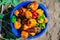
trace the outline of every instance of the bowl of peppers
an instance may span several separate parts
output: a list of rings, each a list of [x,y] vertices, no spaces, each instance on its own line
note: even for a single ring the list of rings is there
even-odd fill
[[[48,14],[46,10],[46,7],[42,4],[39,3],[35,1],[34,2],[28,1],[24,2],[23,2],[17,5],[12,11],[10,17],[11,20],[10,23],[12,29],[11,29],[13,34],[17,37],[28,38],[29,39],[36,38],[44,34],[48,27]]]

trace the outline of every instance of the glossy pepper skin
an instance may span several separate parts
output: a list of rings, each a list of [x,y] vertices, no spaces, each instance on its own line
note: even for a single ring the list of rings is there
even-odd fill
[[[45,27],[45,23],[42,23],[41,25],[42,27],[40,28],[44,29]]]
[[[27,11],[27,9],[23,7],[22,6],[19,10],[19,14],[23,16],[24,16],[26,11]]]
[[[33,10],[37,10],[38,6],[38,2],[31,2],[33,3],[29,4],[27,8],[31,8]]]
[[[20,29],[21,27],[21,23],[18,21],[17,20],[14,24],[15,29]]]
[[[38,23],[43,23],[44,22],[43,18],[42,20],[38,20]]]
[[[45,16],[44,21],[45,24],[46,22],[47,24],[48,20]]]
[[[28,10],[26,8],[22,7],[21,10],[22,8],[23,12],[26,12]]]
[[[17,18],[16,20],[16,16],[13,16],[11,19],[11,20],[12,23],[16,22]]]
[[[29,25],[28,27],[25,23],[24,26],[23,30],[27,30],[29,27]]]
[[[37,11],[36,9],[37,16],[39,17],[43,14],[43,10],[42,9],[38,9]]]
[[[45,18],[45,15],[43,13],[41,16],[36,19],[41,20]]]
[[[28,32],[24,31],[21,32],[21,37],[24,38],[28,38]]]
[[[26,11],[25,14],[26,19],[27,18],[31,18],[32,17],[32,13],[30,11]]]
[[[31,27],[37,26],[36,25],[37,23],[35,19],[31,19],[28,21],[28,25]]]
[[[19,15],[19,11],[17,9],[14,13],[15,16],[18,16]]]
[[[34,12],[33,11],[32,16],[33,19],[37,18],[37,14],[38,13]]]

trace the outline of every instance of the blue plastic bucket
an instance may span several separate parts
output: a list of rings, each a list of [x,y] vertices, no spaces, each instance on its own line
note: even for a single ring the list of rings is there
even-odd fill
[[[28,1],[25,1],[27,2],[22,2],[15,7],[12,11],[10,16],[10,20],[14,14],[14,11],[18,9],[23,6],[25,7],[32,2]],[[41,36],[47,31],[48,27],[48,23],[46,23],[46,28],[45,29],[41,29],[39,33],[34,36],[29,36],[28,39],[36,38]],[[11,21],[10,23],[12,30],[13,34],[18,37],[20,36],[20,31],[15,29],[13,23]],[[44,10],[45,17],[46,16],[49,20],[48,15],[48,14],[46,10],[47,9],[43,4],[39,4],[39,8],[43,10]]]

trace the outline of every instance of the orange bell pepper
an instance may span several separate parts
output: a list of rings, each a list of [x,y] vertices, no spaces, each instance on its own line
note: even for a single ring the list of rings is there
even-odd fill
[[[22,8],[23,12],[26,12],[27,9],[23,7]]]
[[[37,26],[36,25],[37,23],[35,19],[31,19],[28,21],[28,25],[31,27]]]
[[[48,20],[45,16],[44,21],[45,24],[46,22],[47,24]]]
[[[15,16],[18,16],[19,12],[17,9],[14,13]]]
[[[28,18],[32,17],[32,13],[30,11],[26,11],[25,13],[25,17]]]
[[[21,32],[21,37],[24,38],[28,38],[28,32],[24,31]]]
[[[16,21],[14,24],[15,29],[20,29],[21,25],[20,22]]]
[[[30,27],[24,24],[24,26],[23,30],[26,30]]]
[[[38,2],[33,2],[27,6],[29,7],[27,8],[31,8],[33,10],[37,10],[38,6]]]

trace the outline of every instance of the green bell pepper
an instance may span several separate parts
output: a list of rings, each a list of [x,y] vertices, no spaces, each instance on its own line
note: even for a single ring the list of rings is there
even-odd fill
[[[11,19],[11,20],[13,23],[16,22],[17,18],[16,20],[16,16],[13,16]]]
[[[44,19],[45,15],[43,14],[41,14],[43,15],[36,19],[40,20]]]
[[[42,23],[42,29],[45,28],[45,23]]]

